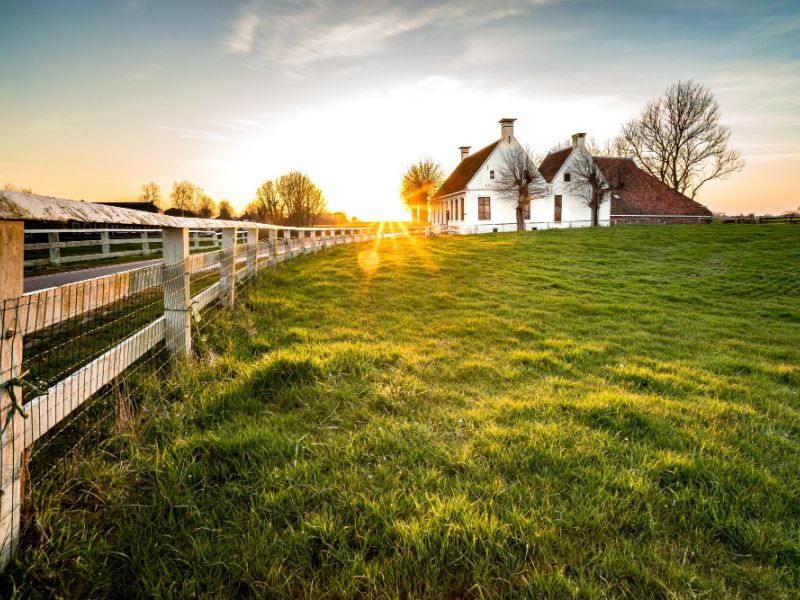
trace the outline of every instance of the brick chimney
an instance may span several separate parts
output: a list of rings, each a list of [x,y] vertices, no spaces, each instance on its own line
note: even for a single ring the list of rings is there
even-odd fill
[[[586,133],[579,132],[572,135],[572,144],[574,149],[585,150],[585,143]]]
[[[462,146],[460,147],[459,148],[462,162],[469,154],[471,146]]]
[[[506,141],[510,141],[510,139],[514,134],[514,122],[517,120],[514,118],[504,118],[499,121],[501,125],[501,138],[505,139]]]

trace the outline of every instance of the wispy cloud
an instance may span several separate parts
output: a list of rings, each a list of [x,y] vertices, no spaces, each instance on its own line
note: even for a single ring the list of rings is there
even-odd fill
[[[180,139],[187,140],[217,142],[232,142],[236,141],[229,136],[211,129],[189,128],[172,126],[168,125],[158,124],[153,126],[153,129],[158,132],[171,134]]]
[[[252,50],[260,20],[259,16],[250,8],[245,8],[239,15],[236,20],[232,23],[231,30],[226,40],[225,47],[226,52],[234,54],[249,54]]]
[[[334,59],[367,57],[383,51],[392,42],[407,34],[424,33],[432,35],[473,30],[490,22],[530,13],[536,7],[551,0],[501,0],[489,6],[479,0],[459,0],[419,1],[400,4],[386,0],[355,4],[334,0],[297,1],[291,5],[253,3],[241,11],[232,24],[225,46],[228,53],[251,55],[259,62],[276,64],[291,70]]]
[[[163,65],[156,63],[147,63],[140,66],[126,76],[127,81],[143,81],[149,79],[164,68]]]

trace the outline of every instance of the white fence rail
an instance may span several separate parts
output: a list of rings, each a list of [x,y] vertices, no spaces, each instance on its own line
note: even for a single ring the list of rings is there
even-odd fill
[[[90,399],[162,342],[167,353],[178,357],[190,353],[192,345],[192,314],[214,303],[231,307],[236,301],[236,282],[252,278],[263,268],[335,245],[373,240],[382,233],[373,228],[310,228],[282,227],[242,222],[179,218],[22,193],[0,192],[0,432],[0,570],[7,565],[20,541],[21,479],[29,449]],[[105,229],[86,231],[97,237],[90,240],[55,240],[56,261],[85,260],[85,255],[59,256],[61,249],[101,246],[100,257],[127,256],[129,251],[113,252],[114,245],[139,243],[144,251],[157,240],[162,249],[163,263],[49,289],[23,294],[24,250],[48,250],[47,264],[53,260],[51,241],[25,243],[25,221],[68,222],[145,226],[151,229]],[[25,358],[33,340],[40,340],[40,355],[51,356],[54,347],[62,346],[72,334],[77,358],[70,355],[47,375],[47,388],[23,397]],[[93,319],[100,319],[117,306],[122,311],[134,297],[145,298],[136,308],[142,321],[130,330],[107,323],[107,331],[117,336],[100,353],[81,348],[99,329],[92,329]],[[37,234],[50,236],[74,232],[70,230],[37,230]],[[189,254],[192,244],[199,253]]]

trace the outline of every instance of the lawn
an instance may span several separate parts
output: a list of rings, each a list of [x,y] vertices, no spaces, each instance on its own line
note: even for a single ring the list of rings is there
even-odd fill
[[[138,402],[145,417],[138,426],[68,464],[58,488],[40,490],[34,504],[50,540],[23,551],[2,582],[2,590],[21,596],[362,598],[367,597],[490,597],[793,598],[800,591],[800,226],[715,226],[631,227],[395,240],[337,248],[265,271],[232,312],[206,318],[196,341],[199,357],[168,376],[144,376]]]

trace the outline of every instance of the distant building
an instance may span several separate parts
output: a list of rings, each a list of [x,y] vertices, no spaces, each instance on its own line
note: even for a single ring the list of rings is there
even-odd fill
[[[461,161],[430,201],[430,218],[432,223],[445,226],[458,233],[476,233],[496,231],[512,231],[516,229],[515,203],[501,197],[495,185],[495,180],[504,164],[504,154],[512,148],[521,146],[514,136],[514,119],[500,119],[501,138],[471,155],[469,146],[460,147]],[[642,223],[698,223],[711,222],[712,214],[707,208],[670,188],[659,180],[639,169],[630,158],[592,157],[602,173],[621,170],[625,174],[626,186],[624,190],[611,193],[611,198],[600,206],[598,220],[600,225]],[[544,197],[533,198],[523,214],[526,230],[591,226],[591,209],[574,190],[570,171],[578,158],[588,155],[584,132],[572,135],[572,146],[547,154],[538,169],[548,186],[548,194]]]
[[[109,202],[99,202],[99,204],[116,207],[136,210],[153,213],[159,213],[160,209],[153,202],[127,201],[113,201]]]
[[[192,211],[187,209],[182,209],[173,207],[165,210],[163,214],[168,216],[194,218],[199,216]]]

